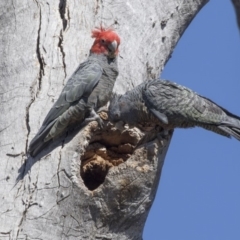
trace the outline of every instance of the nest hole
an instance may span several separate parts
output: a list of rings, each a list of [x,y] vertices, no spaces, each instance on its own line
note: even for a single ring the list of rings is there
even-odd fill
[[[103,183],[108,172],[111,167],[117,166],[126,161],[130,157],[134,150],[139,140],[136,135],[133,131],[121,131],[115,128],[110,128],[103,131],[97,131],[92,134],[92,137],[88,146],[86,147],[85,152],[81,157],[81,167],[80,174],[86,186],[89,190],[93,190],[99,187]]]

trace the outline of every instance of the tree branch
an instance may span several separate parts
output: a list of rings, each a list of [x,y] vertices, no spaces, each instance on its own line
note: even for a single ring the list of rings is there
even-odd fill
[[[111,0],[107,1],[90,1],[84,6],[82,2],[58,1],[11,1],[4,0],[0,2],[1,22],[0,68],[1,109],[0,126],[5,131],[0,131],[1,161],[0,184],[1,210],[0,238],[10,235],[11,239],[23,238],[34,239],[141,239],[144,225],[156,192],[164,160],[170,140],[161,142],[155,138],[157,131],[153,125],[145,132],[138,129],[128,129],[119,123],[115,126],[107,122],[107,115],[100,113],[105,122],[104,130],[99,130],[95,121],[82,129],[58,140],[35,159],[23,155],[26,149],[26,142],[34,137],[47,113],[61,91],[64,84],[80,62],[85,60],[92,42],[90,33],[93,28],[101,25],[114,27],[121,37],[119,63],[120,75],[115,86],[115,92],[122,93],[134,87],[146,79],[158,77],[182,34],[200,9],[208,0],[189,1],[159,0],[149,2],[144,0],[134,1]],[[19,175],[24,177],[14,186]],[[8,124],[14,121],[18,119],[10,128]]]

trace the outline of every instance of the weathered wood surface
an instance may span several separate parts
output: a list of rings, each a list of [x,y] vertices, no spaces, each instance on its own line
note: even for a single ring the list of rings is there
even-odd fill
[[[104,130],[100,131],[94,121],[74,136],[70,134],[67,138],[63,137],[36,158],[27,158],[27,146],[37,132],[44,118],[66,82],[79,63],[86,59],[92,40],[90,36],[91,29],[101,25],[114,27],[122,39],[120,48],[119,65],[120,73],[114,90],[120,93],[125,92],[148,78],[155,78],[159,75],[170,56],[177,42],[188,25],[207,0],[181,0],[126,1],[120,0],[98,1],[50,1],[36,0],[32,1],[0,0],[0,111],[0,217],[0,239],[141,239],[143,228],[156,192],[166,151],[170,141],[158,142],[155,131],[144,133],[137,129],[127,129],[120,125],[113,126],[106,121]],[[98,185],[104,178],[109,168],[110,169],[103,184]],[[96,179],[91,178],[91,174],[98,174]],[[86,165],[81,165],[81,159],[86,161]],[[21,180],[15,185],[17,179]]]

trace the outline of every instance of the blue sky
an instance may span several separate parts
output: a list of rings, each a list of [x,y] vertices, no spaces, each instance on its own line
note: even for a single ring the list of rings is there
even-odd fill
[[[229,139],[200,128],[186,130],[176,129],[164,165],[160,182],[155,200],[150,212],[144,231],[143,240],[240,240],[240,142],[234,139]],[[211,0],[200,12],[185,32],[165,68],[161,77],[171,80],[188,87],[207,97],[236,114],[240,116],[240,35],[237,27],[234,10],[230,0]]]

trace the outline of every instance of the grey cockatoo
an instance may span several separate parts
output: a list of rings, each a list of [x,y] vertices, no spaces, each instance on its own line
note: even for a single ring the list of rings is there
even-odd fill
[[[109,107],[109,119],[114,122],[121,120],[131,126],[136,126],[151,122],[162,126],[164,130],[168,130],[176,128],[189,128],[199,126],[217,133],[228,137],[232,136],[239,140],[240,140],[240,118],[208,99],[199,95],[193,91],[187,88],[166,80],[158,80],[160,79],[144,82],[132,90],[127,92],[123,95],[114,95]]]
[[[120,43],[120,37],[112,30],[107,30],[102,28],[100,29],[96,29],[92,31],[92,36],[95,40],[91,48],[89,57],[86,61],[80,64],[63,89],[58,99],[50,110],[43,122],[42,126],[36,135],[32,140],[29,147],[29,152],[31,156],[36,156],[45,146],[50,140],[54,139],[66,130],[69,125],[73,123],[80,124],[85,120],[97,120],[101,127],[101,120],[95,111],[106,104],[109,100],[111,96],[113,87],[118,74],[117,60],[118,50]]]

